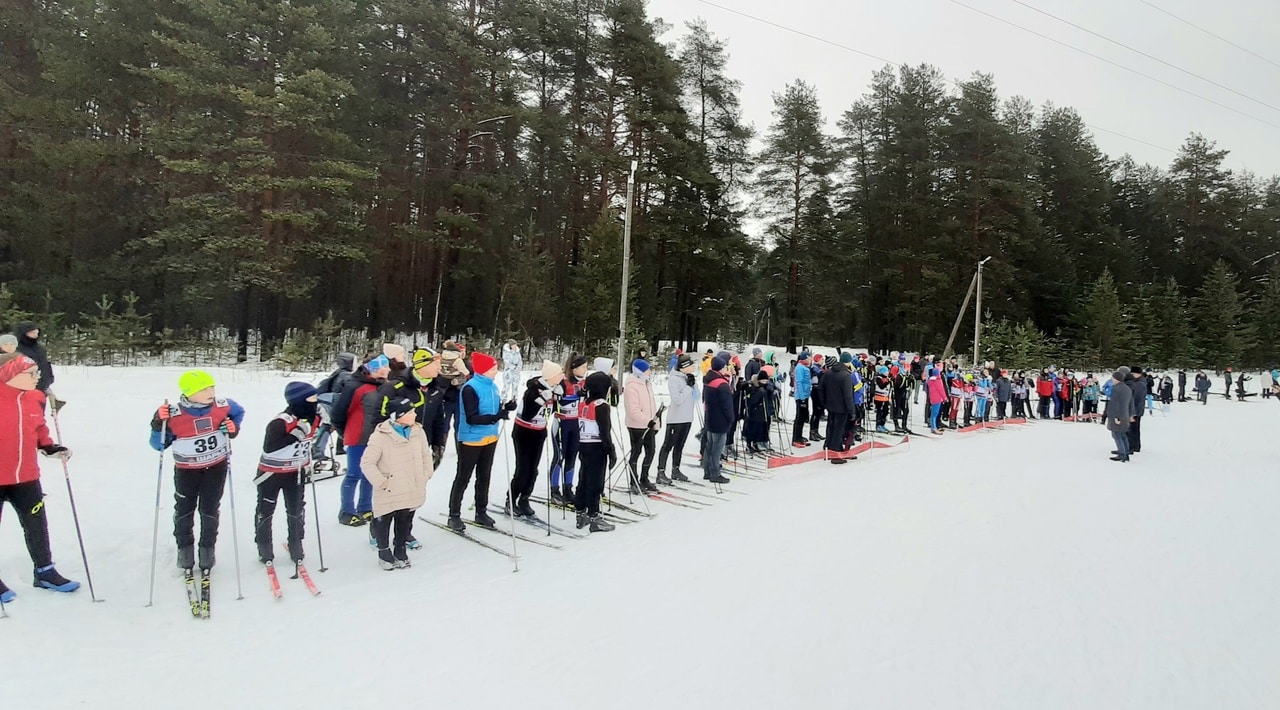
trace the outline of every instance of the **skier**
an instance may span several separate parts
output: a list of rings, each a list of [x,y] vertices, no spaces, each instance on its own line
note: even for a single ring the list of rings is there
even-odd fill
[[[881,365],[876,369],[876,375],[873,381],[873,399],[875,410],[875,432],[880,433],[889,433],[886,425],[889,411],[891,395],[891,381],[888,367]]]
[[[311,475],[312,447],[318,423],[317,388],[302,382],[290,382],[285,388],[286,409],[271,420],[267,426],[255,484],[258,498],[255,517],[255,540],[260,561],[269,565],[274,559],[272,522],[278,499],[283,492],[286,514],[288,550],[291,559],[296,565],[304,559],[302,542],[305,528],[305,484]]]
[[[1246,397],[1249,396],[1246,391],[1245,386],[1246,381],[1251,381],[1252,378],[1241,372],[1236,379],[1236,389],[1237,401],[1246,401]]]
[[[650,480],[649,471],[653,461],[658,423],[656,402],[650,381],[650,364],[641,357],[632,362],[632,376],[628,379],[624,388],[625,423],[629,436],[630,455],[628,460],[630,489],[632,494],[655,492],[659,490]],[[639,474],[637,474],[637,464],[643,450],[644,458]]]
[[[721,475],[721,458],[729,432],[734,422],[733,392],[725,371],[729,365],[728,359],[718,355],[713,358],[708,371],[703,380],[703,398],[705,413],[704,418],[702,467],[704,471],[704,479],[713,483],[724,484],[730,480]]]
[[[515,340],[509,340],[503,349],[502,356],[504,370],[503,375],[503,384],[502,397],[503,401],[513,401],[520,393],[520,381],[523,364],[521,351]]]
[[[1232,368],[1227,366],[1224,376],[1225,382],[1224,397],[1229,400],[1231,399],[1231,387],[1233,383]]]
[[[175,492],[174,535],[178,550],[177,560],[179,569],[191,570],[197,562],[194,528],[197,509],[201,519],[198,555],[199,568],[203,571],[211,570],[215,563],[214,551],[218,530],[220,501],[228,473],[231,453],[230,441],[238,435],[245,411],[235,400],[218,398],[214,378],[206,371],[192,370],[181,374],[178,383],[181,394],[178,404],[161,404],[151,422],[150,445],[159,452],[171,447],[175,468]]]
[[[574,500],[573,493],[574,469],[578,453],[579,435],[578,409],[581,396],[581,391],[588,367],[588,358],[575,352],[570,354],[563,369],[566,376],[556,390],[555,426],[552,433],[553,457],[550,473],[551,501],[568,506]],[[563,489],[560,483],[563,473]]]
[[[332,421],[332,409],[338,397],[352,377],[356,359],[354,353],[339,353],[336,359],[336,369],[316,386],[320,411],[324,414],[320,428],[315,440],[314,458],[319,461],[327,460],[326,448],[329,437],[335,431]],[[345,455],[345,450],[341,434],[338,432],[334,455]]]
[[[535,513],[529,503],[538,476],[538,464],[541,457],[547,436],[548,415],[555,404],[555,391],[564,379],[563,367],[551,361],[543,360],[541,375],[528,380],[520,405],[516,411],[515,425],[512,429],[512,438],[515,454],[515,471],[504,508],[509,515],[514,510],[517,517],[534,517]]]
[[[51,389],[55,378],[46,350],[38,341],[41,333],[39,326],[33,322],[28,321],[18,323],[15,327],[13,333],[18,342],[16,350],[36,363],[40,372],[39,390],[47,395]]]
[[[937,435],[941,433],[939,418],[943,404],[947,399],[947,391],[940,371],[936,363],[930,368],[928,379],[926,383],[926,400],[929,407],[929,424],[931,433]]]
[[[894,424],[894,433],[900,434],[909,433],[909,402],[910,392],[914,387],[914,377],[900,364],[891,370],[892,410],[892,416]]]
[[[41,372],[39,365],[34,359],[19,353],[0,354],[0,510],[7,500],[16,511],[33,565],[33,586],[60,592],[73,592],[79,588],[79,583],[65,578],[57,572],[52,559],[44,498],[36,452],[66,461],[71,455],[70,449],[52,442],[44,417],[45,395],[38,391]],[[0,580],[0,602],[12,602],[17,595]]]
[[[667,383],[670,399],[663,445],[659,453],[657,467],[657,483],[665,484],[690,481],[681,471],[680,465],[684,452],[685,443],[691,429],[698,398],[696,386],[695,363],[688,355],[680,354],[675,371],[668,375]],[[669,480],[665,474],[669,453],[672,473]]]
[[[612,420],[608,398],[614,380],[607,370],[597,370],[585,378],[578,416],[580,439],[581,475],[574,503],[577,528],[589,527],[590,532],[608,532],[614,530],[614,525],[604,520],[600,513],[600,502],[605,486],[606,471],[617,465],[617,455],[612,436]]]
[[[433,473],[429,440],[418,422],[415,405],[408,398],[396,398],[386,404],[387,419],[378,424],[369,438],[362,457],[361,469],[374,491],[372,503],[375,516],[371,526],[377,547],[380,567],[385,570],[406,568],[411,566],[407,552],[412,536],[414,511],[425,503],[425,488]],[[394,525],[395,537],[391,540],[391,530]]]
[[[1187,400],[1186,396],[1187,374],[1185,370],[1181,369],[1178,372],[1178,389],[1177,402],[1186,402]]]
[[[1131,366],[1128,385],[1132,392],[1133,419],[1126,433],[1128,438],[1129,447],[1126,453],[1131,455],[1141,452],[1141,425],[1144,412],[1144,404],[1148,395],[1147,380],[1141,366]]]
[[[808,351],[803,351],[798,357],[793,376],[794,384],[792,394],[796,402],[796,411],[793,427],[792,446],[801,448],[809,446],[809,440],[803,436],[809,420],[809,401],[812,391],[812,372],[810,368],[810,355]]]
[[[385,382],[391,373],[391,360],[384,354],[370,359],[349,380],[335,403],[333,411],[334,426],[341,430],[346,449],[348,466],[340,491],[341,500],[338,518],[342,525],[357,527],[365,525],[373,519],[372,504],[372,491],[360,468],[365,446],[371,431],[366,429],[366,412],[378,410],[380,402],[376,393],[379,386]]]
[[[472,356],[472,363],[475,373],[463,387],[460,396],[461,409],[458,438],[458,466],[449,501],[448,527],[457,532],[466,531],[461,519],[462,499],[474,473],[475,523],[483,527],[494,528],[496,523],[487,511],[490,477],[500,430],[499,422],[507,419],[516,406],[515,401],[502,404],[498,387],[494,379],[498,373],[497,360],[485,353],[477,351]]]
[[[823,437],[818,430],[825,410],[825,402],[821,383],[821,379],[824,373],[823,358],[822,354],[813,354],[813,362],[810,367],[811,383],[811,399],[812,411],[809,423],[809,432],[808,441],[817,442],[822,441]]]

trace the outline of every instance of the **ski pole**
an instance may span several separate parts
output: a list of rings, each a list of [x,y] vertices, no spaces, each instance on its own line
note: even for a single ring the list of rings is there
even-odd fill
[[[87,582],[93,602],[105,601],[96,597],[86,553],[70,478],[67,458],[65,452],[60,458],[68,492],[68,499],[72,513],[82,559],[84,565]],[[62,436],[60,430],[58,411],[60,407],[51,407],[58,446],[62,446]]]
[[[321,527],[318,506],[318,497],[316,485],[316,481],[314,477],[314,463],[310,467],[309,475],[313,498],[313,511],[316,522],[316,537],[321,573],[328,571],[324,563],[322,541],[320,527]]]
[[[512,476],[510,462],[510,456],[507,446],[503,446],[502,442],[503,436],[506,432],[506,419],[501,419],[500,424],[500,431],[497,445],[503,447],[507,486],[507,501],[510,511],[510,519],[513,551],[512,558],[514,567],[513,573],[519,572],[518,551],[516,547],[516,541],[515,520],[517,512],[512,500],[511,485]]]
[[[237,586],[237,600],[243,600],[238,538],[238,528],[236,520],[236,514],[234,492],[234,479],[231,455],[228,452],[227,465],[227,482],[232,522],[233,549]]]
[[[164,462],[164,444],[167,438],[167,418],[161,422],[161,446],[157,474],[156,494],[155,498],[156,502],[153,524],[153,542],[151,560],[149,598],[146,608],[153,606],[156,565],[158,545],[158,528],[161,504],[161,492]],[[168,400],[165,400],[164,407],[169,408]]]

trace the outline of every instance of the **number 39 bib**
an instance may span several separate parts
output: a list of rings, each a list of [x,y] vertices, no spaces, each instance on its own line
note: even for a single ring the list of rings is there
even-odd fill
[[[224,421],[229,418],[230,408],[226,401],[218,399],[206,414],[194,414],[183,410],[169,419],[169,429],[175,437],[171,447],[176,468],[205,468],[226,460],[230,452],[230,439],[220,428]]]

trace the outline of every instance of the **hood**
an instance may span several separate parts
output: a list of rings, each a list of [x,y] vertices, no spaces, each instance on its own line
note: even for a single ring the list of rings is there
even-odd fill
[[[335,363],[337,367],[349,372],[354,370],[356,359],[355,354],[346,352],[338,354]]]
[[[602,372],[608,374],[613,367],[613,359],[602,357],[596,357],[593,363],[593,369],[598,372]]]
[[[14,326],[13,333],[18,339],[20,343],[27,345],[32,345],[36,343],[36,339],[32,339],[27,337],[26,333],[39,327],[37,323],[30,321],[24,321],[18,323]]]
[[[590,373],[585,380],[584,385],[588,399],[602,399],[607,398],[610,390],[613,386],[613,380],[607,371],[598,371]]]

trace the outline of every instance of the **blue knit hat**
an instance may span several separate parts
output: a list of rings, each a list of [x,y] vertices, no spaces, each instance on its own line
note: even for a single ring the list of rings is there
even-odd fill
[[[632,366],[633,370],[639,373],[644,373],[649,371],[651,365],[644,358],[638,358],[633,361]]]
[[[308,383],[295,381],[287,384],[284,393],[285,400],[290,405],[300,404],[305,402],[310,398],[317,395],[317,389]]]

